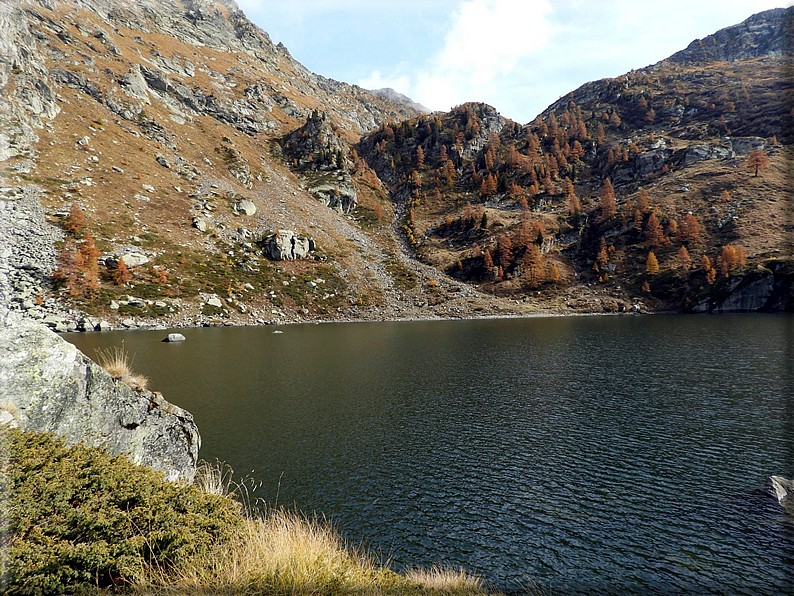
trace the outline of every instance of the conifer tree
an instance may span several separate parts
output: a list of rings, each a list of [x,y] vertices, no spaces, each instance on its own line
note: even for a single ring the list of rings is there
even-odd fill
[[[636,206],[640,211],[643,215],[650,210],[650,195],[646,189],[640,189],[638,193]]]
[[[613,187],[609,178],[606,178],[602,186],[600,193],[600,211],[602,219],[608,219],[614,216],[617,210],[615,200],[615,195]]]
[[[605,240],[602,236],[599,241],[599,246],[595,261],[599,264],[599,268],[603,268],[608,262],[608,256],[606,244]]]
[[[679,249],[676,254],[676,259],[678,263],[681,270],[686,274],[690,270],[691,266],[691,259],[688,251],[683,244]]]
[[[512,264],[513,252],[513,245],[509,237],[505,235],[501,235],[497,242],[497,252],[500,264],[503,268],[507,268]]]
[[[120,257],[118,261],[115,269],[112,274],[113,281],[117,285],[123,285],[127,283],[132,279],[132,275],[123,258],[124,257]]]
[[[559,269],[555,263],[552,263],[549,273],[549,279],[556,284],[560,281],[561,278]]]
[[[72,205],[69,213],[64,221],[64,228],[68,231],[77,234],[82,230],[86,223],[85,215],[79,205],[75,201]]]
[[[535,244],[530,244],[522,258],[522,274],[527,280],[529,287],[533,288],[539,286],[545,279],[546,274],[541,253],[539,247]]]
[[[653,251],[650,251],[646,260],[646,273],[651,276],[659,274],[659,264],[656,256]]]
[[[764,153],[763,150],[757,149],[749,152],[746,164],[748,171],[754,171],[754,177],[758,176],[760,171],[762,171],[767,168],[769,164],[769,160]]]
[[[93,291],[99,289],[99,267],[98,260],[100,253],[95,244],[92,234],[88,231],[78,251],[78,256],[82,258],[81,287],[82,293],[86,291]]]
[[[576,218],[578,218],[581,212],[581,204],[578,197],[574,194],[570,196],[568,205],[569,207],[569,213]]]
[[[655,212],[652,212],[646,223],[645,230],[646,244],[651,247],[660,247],[664,242],[664,236],[660,222]]]
[[[483,252],[483,266],[486,272],[490,273],[493,269],[494,265],[493,260],[491,254],[491,250],[487,247]]]
[[[562,192],[565,197],[569,197],[573,196],[575,192],[573,184],[569,177],[566,176],[563,180],[562,187]]]
[[[702,229],[701,225],[695,216],[690,212],[685,215],[680,227],[680,240],[685,243],[689,244],[697,242],[700,237]]]

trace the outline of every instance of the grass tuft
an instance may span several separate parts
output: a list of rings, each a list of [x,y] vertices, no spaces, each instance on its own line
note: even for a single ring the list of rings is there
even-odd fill
[[[482,579],[472,575],[461,569],[443,568],[436,565],[430,568],[410,569],[403,573],[408,580],[429,590],[443,594],[480,594],[484,592]]]
[[[141,374],[134,373],[132,369],[132,363],[134,358],[131,359],[123,347],[116,346],[106,349],[100,349],[96,352],[99,365],[114,379],[122,381],[136,391],[142,391],[147,389],[149,378]]]

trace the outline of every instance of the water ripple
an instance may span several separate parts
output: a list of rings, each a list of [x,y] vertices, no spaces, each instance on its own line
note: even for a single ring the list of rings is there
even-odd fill
[[[467,567],[507,592],[521,593],[530,580],[555,594],[794,594],[794,519],[756,491],[770,474],[794,475],[792,339],[794,317],[705,317],[589,318],[294,327],[277,337],[257,329],[200,330],[181,348],[179,368],[155,337],[140,332],[123,336],[138,365],[169,398],[194,413],[204,438],[203,457],[227,460],[238,470],[253,470],[264,486],[262,496],[326,514],[348,538],[378,550],[398,567],[438,563]],[[78,337],[79,341],[112,341],[114,334]]]

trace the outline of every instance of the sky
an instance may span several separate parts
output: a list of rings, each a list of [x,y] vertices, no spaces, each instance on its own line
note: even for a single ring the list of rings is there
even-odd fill
[[[238,5],[255,24],[264,29],[275,43],[282,42],[297,60],[314,73],[370,89],[390,87],[433,110],[445,110],[468,101],[482,101],[492,105],[505,116],[526,124],[558,98],[589,81],[614,76],[658,62],[698,39],[770,8],[791,6],[794,0],[338,0],[237,0]]]

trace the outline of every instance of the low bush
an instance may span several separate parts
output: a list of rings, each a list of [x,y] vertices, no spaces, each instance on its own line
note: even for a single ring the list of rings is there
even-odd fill
[[[239,505],[229,498],[204,493],[194,486],[165,482],[161,473],[134,464],[123,457],[112,457],[100,449],[81,446],[68,447],[64,441],[47,434],[0,429],[0,443],[8,456],[3,466],[2,501],[8,535],[2,549],[5,586],[9,594],[69,594],[95,587],[112,587],[142,581],[142,574],[151,567],[166,570],[192,557],[207,552],[220,541],[228,541],[243,524]]]

